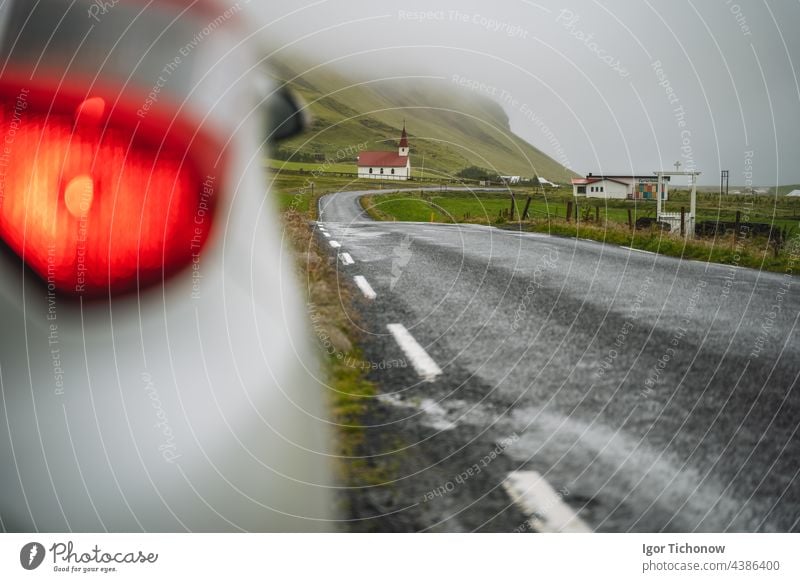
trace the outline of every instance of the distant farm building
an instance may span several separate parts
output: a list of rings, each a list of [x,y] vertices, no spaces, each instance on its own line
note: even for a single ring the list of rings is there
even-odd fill
[[[508,184],[516,184],[520,183],[522,177],[518,176],[499,176],[500,180],[505,183]]]
[[[792,197],[800,197],[800,189],[795,189],[793,190],[787,194],[787,196]]]
[[[357,159],[357,172],[359,178],[390,180],[409,180],[411,176],[411,166],[407,133],[404,124],[397,152],[391,151],[373,151],[360,153]]]
[[[624,175],[604,175],[596,176],[590,173],[584,178],[571,179],[574,197],[614,199],[630,199],[657,200],[656,194],[658,179],[653,175],[646,176]],[[669,177],[665,175],[662,187],[661,200],[665,202],[668,198],[668,187]]]

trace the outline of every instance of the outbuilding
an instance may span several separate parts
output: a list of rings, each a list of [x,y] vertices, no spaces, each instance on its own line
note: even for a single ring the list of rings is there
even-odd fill
[[[656,200],[656,195],[658,179],[655,175],[644,176],[630,175],[594,175],[590,173],[584,178],[576,178],[571,180],[573,188],[573,196],[578,197],[613,199],[649,199]],[[661,200],[665,202],[668,198],[668,188],[669,176],[664,176],[662,184]]]

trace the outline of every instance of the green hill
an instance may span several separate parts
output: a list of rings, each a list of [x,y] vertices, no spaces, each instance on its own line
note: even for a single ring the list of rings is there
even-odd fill
[[[368,150],[389,150],[395,147],[405,119],[411,147],[412,165],[417,176],[424,162],[426,175],[441,173],[451,175],[469,166],[488,168],[501,175],[540,176],[561,184],[577,175],[511,132],[508,118],[501,106],[492,100],[458,87],[446,79],[423,78],[356,81],[330,69],[318,69],[309,71],[296,63],[272,62],[273,75],[285,82],[303,98],[309,106],[313,121],[309,132],[281,144],[281,157],[293,156],[296,161],[309,161],[315,157],[340,161],[336,152],[349,150],[348,160],[354,160],[353,148],[361,146]]]

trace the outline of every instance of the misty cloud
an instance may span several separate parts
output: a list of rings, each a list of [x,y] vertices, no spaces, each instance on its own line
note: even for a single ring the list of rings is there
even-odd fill
[[[556,160],[567,160],[575,172],[647,172],[672,167],[676,160],[702,171],[701,183],[718,184],[720,169],[730,169],[732,184],[742,184],[749,170],[758,185],[800,183],[800,91],[795,64],[800,60],[800,41],[792,24],[800,22],[800,3],[655,1],[641,2],[569,0],[562,3],[507,0],[492,2],[437,0],[417,3],[317,1],[295,4],[247,5],[246,10],[261,17],[261,40],[277,54],[301,53],[308,62],[338,68],[367,79],[424,74],[450,79],[464,78],[476,81],[477,90],[453,85],[453,90],[486,93],[505,108],[514,131]]]

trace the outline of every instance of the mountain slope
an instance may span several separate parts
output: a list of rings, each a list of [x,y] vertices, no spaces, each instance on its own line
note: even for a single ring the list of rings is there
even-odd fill
[[[576,175],[510,131],[508,117],[499,104],[483,96],[466,91],[446,79],[426,77],[414,78],[353,80],[333,70],[309,69],[296,63],[272,62],[274,76],[285,82],[307,102],[313,119],[311,131],[281,145],[284,149],[309,154],[322,154],[330,159],[336,159],[337,151],[350,149],[347,159],[354,159],[353,149],[388,150],[395,147],[405,120],[411,144],[412,165],[417,171],[424,165],[426,171],[453,174],[468,166],[478,166],[490,169],[502,175],[540,176],[563,183]]]

